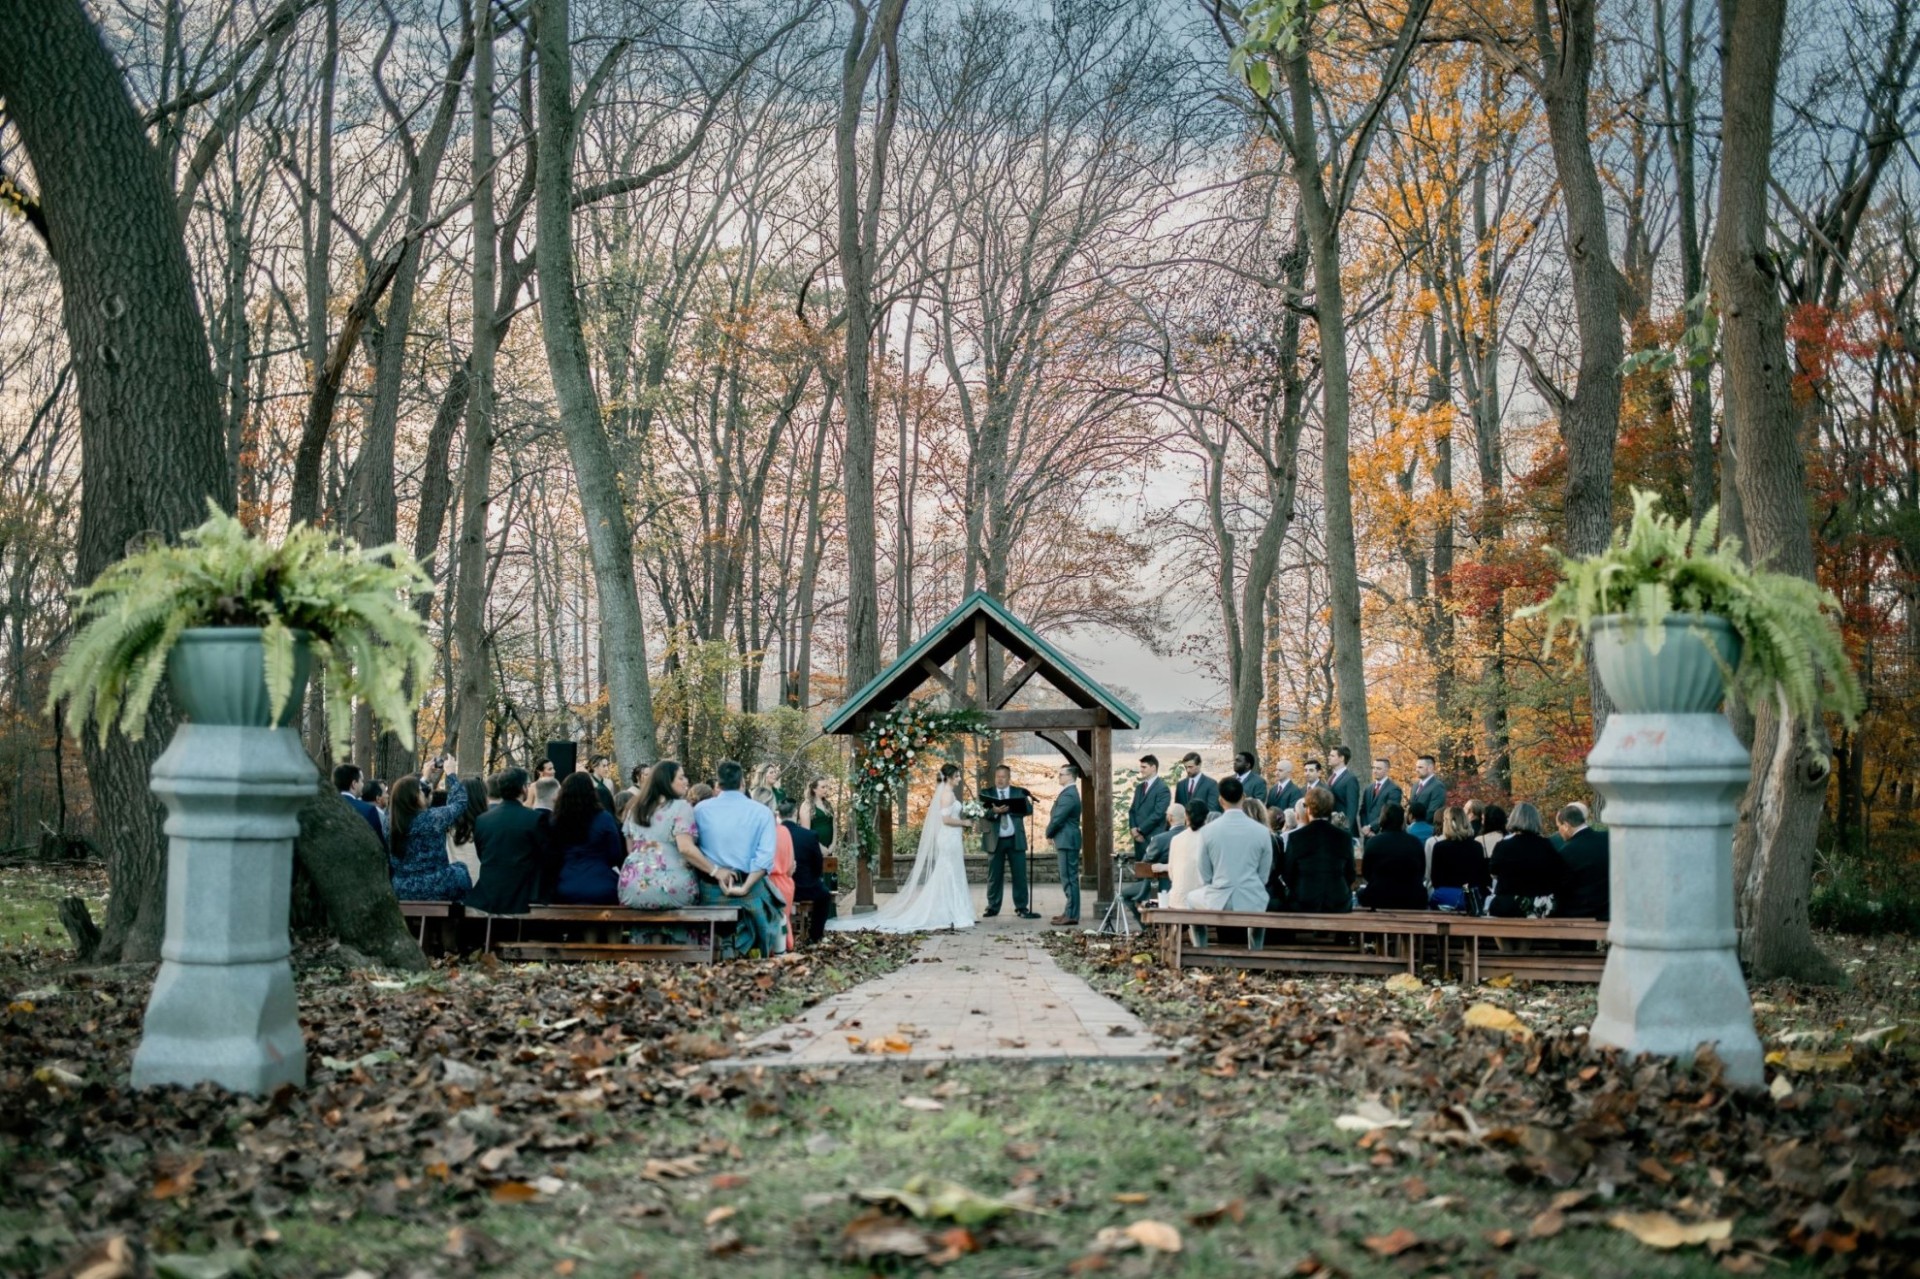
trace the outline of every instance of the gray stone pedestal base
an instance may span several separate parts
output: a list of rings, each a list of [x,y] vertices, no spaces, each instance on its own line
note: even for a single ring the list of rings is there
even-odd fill
[[[1750,999],[1737,958],[1731,848],[1737,801],[1748,783],[1750,758],[1721,714],[1615,714],[1588,758],[1588,779],[1604,800],[1603,815],[1610,832],[1610,947],[1590,1042],[1655,1055],[1691,1059],[1703,1043],[1712,1043],[1730,1083],[1755,1087],[1764,1082],[1762,1049],[1754,1029]]]
[[[316,773],[294,730],[184,724],[153,768],[151,787],[168,809],[167,913],[161,965],[145,1015],[143,1037],[132,1062],[134,1087],[212,1083],[239,1092],[268,1093],[284,1084],[305,1084],[306,1058],[289,963],[289,896],[298,811],[315,793]]]

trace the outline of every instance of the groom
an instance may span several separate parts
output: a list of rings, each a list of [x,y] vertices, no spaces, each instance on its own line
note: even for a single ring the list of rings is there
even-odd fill
[[[1011,862],[1016,915],[1024,920],[1040,918],[1030,907],[1026,860],[1027,842],[1023,819],[1032,812],[1031,796],[1027,790],[1011,785],[1011,769],[1003,764],[995,770],[995,783],[980,799],[989,814],[983,822],[982,845],[989,858],[986,910],[983,917],[994,917],[999,913],[1007,864]]]

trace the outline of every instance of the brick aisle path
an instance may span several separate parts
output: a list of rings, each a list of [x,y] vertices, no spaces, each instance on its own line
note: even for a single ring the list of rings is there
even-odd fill
[[[896,1061],[988,1059],[1165,1063],[1171,1054],[1131,1013],[1061,967],[1039,943],[1047,923],[1014,918],[1009,901],[998,918],[979,920],[973,929],[927,935],[914,958],[900,969],[835,996],[752,1041],[743,1057],[758,1066],[834,1067],[877,1059],[850,1043],[894,1036],[911,1043],[911,1052],[878,1054]],[[975,886],[976,910],[983,909],[983,890]]]

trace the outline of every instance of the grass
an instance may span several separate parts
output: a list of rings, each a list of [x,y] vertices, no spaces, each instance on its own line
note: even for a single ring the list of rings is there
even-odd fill
[[[44,865],[31,863],[0,866],[0,947],[65,948],[70,944],[57,914],[59,900],[77,894],[85,899],[97,923],[104,917],[107,889],[104,868],[91,865]]]
[[[842,1230],[864,1210],[856,1194],[930,1172],[991,1196],[1024,1195],[1045,1210],[975,1234],[986,1247],[945,1264],[940,1273],[959,1277],[1055,1274],[1089,1253],[1098,1231],[1152,1218],[1178,1228],[1184,1245],[1177,1255],[1122,1254],[1105,1259],[1116,1275],[1194,1276],[1291,1274],[1310,1260],[1350,1275],[1407,1273],[1429,1264],[1464,1272],[1686,1276],[1719,1273],[1715,1261],[1699,1249],[1656,1254],[1604,1223],[1604,1204],[1569,1213],[1567,1229],[1550,1239],[1526,1237],[1551,1192],[1518,1187],[1484,1169],[1440,1161],[1428,1167],[1378,1166],[1332,1125],[1338,1102],[1325,1096],[1278,1097],[1255,1083],[1216,1081],[1186,1070],[983,1065],[871,1068],[713,1110],[667,1113],[621,1146],[554,1168],[567,1188],[529,1203],[448,1203],[429,1220],[328,1220],[322,1212],[301,1212],[281,1222],[282,1245],[262,1258],[267,1273],[293,1275],[358,1267],[376,1273],[454,1273],[473,1264],[489,1275],[633,1275],[820,1276],[868,1273],[886,1263],[852,1264],[841,1252]],[[1393,1261],[1366,1244],[1405,1226],[1422,1242]],[[699,1169],[683,1180],[651,1181],[648,1162],[691,1157]],[[901,1105],[902,1097],[938,1098],[945,1109],[931,1113]],[[1512,1230],[1520,1242],[1502,1249],[1486,1236]],[[1224,1209],[1217,1223],[1202,1229],[1192,1219]]]

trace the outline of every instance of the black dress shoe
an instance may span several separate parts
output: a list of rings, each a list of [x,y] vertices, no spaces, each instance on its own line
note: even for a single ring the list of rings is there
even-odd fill
[[[981,918],[991,918],[996,917],[1000,912],[996,910],[990,910],[982,913]]]
[[[1037,919],[1041,916],[1036,912],[1028,910],[1015,912],[1020,919]]]

